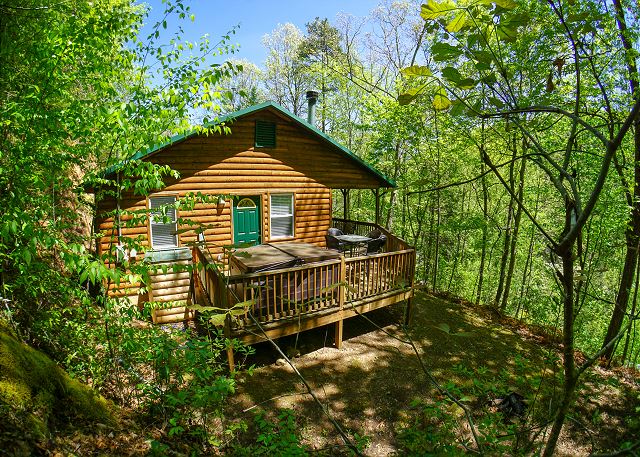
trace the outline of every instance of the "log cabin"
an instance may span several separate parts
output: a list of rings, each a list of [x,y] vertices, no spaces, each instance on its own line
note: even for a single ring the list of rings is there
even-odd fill
[[[222,307],[236,311],[226,314],[224,328],[229,337],[238,338],[249,344],[328,324],[335,324],[336,346],[341,347],[343,319],[378,308],[405,301],[409,318],[415,266],[415,249],[379,225],[379,189],[395,186],[394,182],[315,127],[311,116],[306,122],[271,101],[229,114],[218,121],[230,127],[231,134],[217,133],[207,135],[192,133],[171,138],[165,144],[137,154],[131,159],[169,166],[180,174],[178,178],[165,179],[162,190],[143,197],[127,192],[98,202],[96,222],[99,235],[98,254],[126,259],[128,265],[142,262],[152,266],[151,274],[143,282],[108,284],[111,296],[125,297],[139,306],[149,302],[154,308],[153,319],[157,324],[193,318],[192,304]],[[364,222],[348,220],[348,189],[372,189],[376,196],[376,221]],[[368,253],[365,244],[350,243],[350,249],[338,250],[326,249],[327,232],[334,227],[360,241],[375,231],[387,238],[383,247]],[[345,201],[343,218],[333,218],[332,192],[340,189]],[[185,209],[179,202],[193,195],[208,197]],[[114,166],[104,174],[112,178],[121,172]],[[314,94],[309,92],[309,114],[313,115]],[[130,249],[132,239],[142,248],[138,250]]]

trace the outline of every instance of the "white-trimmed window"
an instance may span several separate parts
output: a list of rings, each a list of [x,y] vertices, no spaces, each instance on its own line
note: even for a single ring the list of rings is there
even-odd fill
[[[176,196],[170,195],[164,196],[149,197],[150,214],[149,218],[151,239],[151,247],[154,249],[166,249],[178,246],[177,223],[177,212],[175,206],[176,200]]]
[[[290,238],[294,236],[294,195],[290,193],[288,194],[272,194],[270,198],[270,239],[286,238]]]

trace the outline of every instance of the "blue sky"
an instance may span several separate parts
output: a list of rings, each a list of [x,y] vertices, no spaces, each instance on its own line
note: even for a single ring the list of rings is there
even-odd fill
[[[311,21],[316,17],[327,18],[334,23],[337,13],[348,13],[358,17],[364,17],[377,6],[379,0],[296,0],[237,0],[233,1],[205,0],[185,0],[195,17],[195,22],[184,21],[185,40],[196,41],[203,35],[208,33],[212,43],[216,43],[219,37],[239,23],[240,27],[232,38],[232,42],[240,45],[240,50],[233,58],[245,58],[259,65],[263,64],[266,57],[266,52],[261,42],[263,36],[273,30],[280,23],[291,22],[304,31],[306,23]],[[151,6],[152,11],[147,23],[154,24],[165,9],[161,0],[148,0],[144,2]]]

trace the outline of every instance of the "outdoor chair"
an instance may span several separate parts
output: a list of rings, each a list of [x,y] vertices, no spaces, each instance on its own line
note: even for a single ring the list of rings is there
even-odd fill
[[[367,234],[367,237],[374,239],[380,238],[380,237],[382,234],[381,230],[377,229],[374,229]]]
[[[337,239],[336,236],[342,235],[343,233],[342,231],[336,228],[329,228],[325,236],[326,242],[326,248],[336,250],[342,253],[347,248],[346,244]]]
[[[387,238],[386,237],[386,236],[380,233],[380,234],[377,238],[373,238],[372,240],[367,243],[367,250],[366,255],[378,253],[383,247],[386,243]]]

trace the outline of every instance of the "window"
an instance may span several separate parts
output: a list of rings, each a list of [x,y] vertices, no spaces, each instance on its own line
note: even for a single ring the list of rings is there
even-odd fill
[[[276,148],[276,124],[272,122],[256,120],[255,127],[255,147],[259,147]]]
[[[293,194],[276,194],[271,196],[270,213],[270,235],[271,239],[294,237],[294,215]]]
[[[149,203],[151,211],[149,216],[151,237],[151,247],[154,249],[164,249],[177,247],[178,243],[177,228],[177,212],[175,206],[176,200],[176,196],[158,196],[149,198]]]
[[[238,208],[256,208],[256,205],[254,201],[250,198],[242,198],[244,199],[240,200],[236,206]]]

